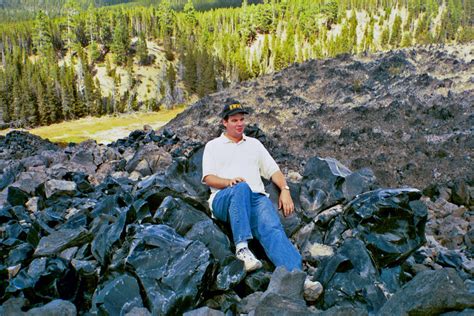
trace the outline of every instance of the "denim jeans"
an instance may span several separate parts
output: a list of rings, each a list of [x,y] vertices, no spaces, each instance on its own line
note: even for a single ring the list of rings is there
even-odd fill
[[[251,239],[254,237],[260,242],[269,258],[276,267],[281,266],[285,267],[289,271],[296,270],[302,270],[302,261],[301,256],[297,250],[288,238],[280,222],[278,214],[270,200],[266,195],[252,192],[247,183],[243,182],[224,189],[218,192],[212,203],[213,213],[216,218],[224,222],[230,222],[233,238],[235,244]]]

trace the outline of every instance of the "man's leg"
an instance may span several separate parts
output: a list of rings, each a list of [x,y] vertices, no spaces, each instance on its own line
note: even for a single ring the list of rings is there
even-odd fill
[[[251,206],[250,201],[252,193],[247,183],[243,182],[222,190],[217,193],[212,204],[213,212],[215,217],[224,222],[230,222],[234,243],[237,244],[240,242],[246,241],[253,238],[250,223],[250,218]]]
[[[251,205],[250,201],[252,193],[247,183],[242,182],[218,192],[213,202],[213,214],[220,220],[226,222],[230,222],[233,236],[233,239],[236,246],[236,257],[240,260],[244,262],[245,270],[248,272],[261,268],[262,264],[253,254],[248,247],[247,240],[252,239],[253,238],[251,230],[250,221]]]
[[[301,256],[295,247],[288,238],[282,226],[278,215],[269,198],[262,194],[252,193],[252,203],[251,224],[254,235],[260,242],[269,258],[275,266],[284,266],[289,272],[295,269],[302,270],[302,260]]]

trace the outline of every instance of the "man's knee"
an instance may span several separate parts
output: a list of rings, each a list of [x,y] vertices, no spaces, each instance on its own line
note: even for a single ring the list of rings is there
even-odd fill
[[[244,191],[251,192],[251,190],[249,186],[246,182],[239,182],[233,186],[233,190],[234,192],[237,191],[241,192]]]

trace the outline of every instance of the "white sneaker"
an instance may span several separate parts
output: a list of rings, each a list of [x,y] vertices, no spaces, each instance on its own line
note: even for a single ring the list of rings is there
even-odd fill
[[[244,266],[246,271],[248,272],[253,271],[262,267],[262,264],[247,247],[245,247],[240,249],[240,250],[236,252],[236,257],[240,260],[244,262]]]
[[[310,302],[315,301],[319,298],[323,291],[323,287],[320,282],[316,281],[312,281],[308,276],[305,280],[304,285],[304,296],[305,300]]]

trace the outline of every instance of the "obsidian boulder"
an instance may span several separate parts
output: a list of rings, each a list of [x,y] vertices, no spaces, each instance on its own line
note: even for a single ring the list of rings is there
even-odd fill
[[[352,201],[345,207],[343,216],[344,220],[353,231],[354,235],[363,241],[376,262],[379,268],[402,263],[405,259],[425,242],[425,226],[428,214],[426,206],[419,200],[421,193],[418,189],[407,188],[405,189],[382,189],[362,194]]]

